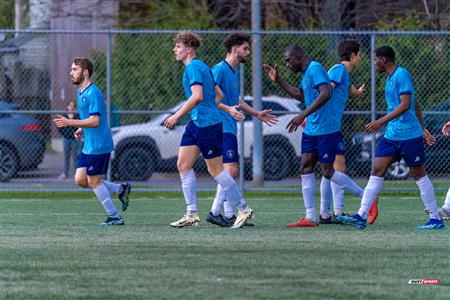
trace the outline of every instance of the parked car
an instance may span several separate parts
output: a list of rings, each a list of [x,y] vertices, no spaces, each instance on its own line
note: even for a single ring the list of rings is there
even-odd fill
[[[441,134],[441,129],[444,124],[450,120],[450,100],[431,107],[430,111],[439,113],[437,114],[428,114],[423,116],[426,128],[436,137],[437,141],[433,147],[425,146],[426,164],[426,169],[428,173],[444,173],[448,175],[450,168],[450,138],[446,137]],[[372,136],[366,132],[360,132],[351,138],[351,142],[347,143],[346,157],[348,170],[354,174],[368,176],[371,171],[371,144]],[[391,165],[387,171],[386,177],[393,179],[405,179],[409,177],[409,169],[403,159]],[[384,135],[386,128],[382,126],[375,134],[375,140],[378,142]]]
[[[41,132],[41,128],[38,121],[30,116],[25,114],[6,112],[17,110],[19,106],[0,101],[0,182],[9,181],[18,171],[35,169],[42,162],[45,149],[45,145],[43,136]]]
[[[189,116],[184,116],[174,128],[168,129],[162,124],[171,114],[166,113],[160,115],[145,123],[117,127],[112,129],[115,150],[112,156],[112,173],[115,178],[123,180],[134,180],[141,181],[148,180],[154,172],[176,172],[176,167],[179,145],[185,126],[189,121]],[[288,123],[296,113],[301,111],[298,100],[272,96],[263,98],[263,109],[272,109],[273,113],[279,115],[278,125],[271,126],[263,125],[264,152],[264,164],[265,178],[271,180],[280,180],[291,174],[293,170],[298,170],[301,152],[300,144],[302,131],[301,126],[294,134],[289,134],[286,129]],[[253,124],[251,116],[246,116],[244,122],[244,156],[247,178],[251,169],[253,140]],[[198,171],[206,171],[203,160],[199,159],[194,168]],[[174,112],[179,109],[184,101],[169,110]],[[252,101],[251,97],[245,97],[245,101],[251,105]]]

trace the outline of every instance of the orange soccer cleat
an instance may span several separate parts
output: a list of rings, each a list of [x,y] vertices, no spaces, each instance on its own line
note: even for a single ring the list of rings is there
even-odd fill
[[[377,196],[374,201],[368,213],[368,224],[374,224],[378,216],[378,200],[379,200],[378,196]]]
[[[305,218],[301,218],[299,221],[286,225],[289,227],[317,227],[319,224],[309,219]]]

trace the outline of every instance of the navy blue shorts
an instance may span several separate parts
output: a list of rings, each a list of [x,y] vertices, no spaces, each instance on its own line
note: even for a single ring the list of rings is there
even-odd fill
[[[231,133],[223,133],[223,163],[235,163],[239,162],[238,147],[237,139],[236,135],[235,135]]]
[[[87,175],[91,176],[98,175],[102,175],[107,173],[109,162],[110,157],[110,153],[100,154],[85,154],[81,152],[79,156],[77,161],[76,168],[87,168]]]
[[[340,143],[343,145],[341,133],[339,131],[334,133],[322,135],[312,136],[305,133],[302,134],[302,140],[301,147],[302,153],[318,153],[318,159],[320,163],[333,163]]]
[[[421,165],[425,163],[425,157],[423,137],[400,141],[394,141],[387,139],[383,137],[377,146],[375,154],[376,157],[392,157],[398,162],[402,157],[408,166],[417,166]]]
[[[180,146],[189,146],[194,145],[198,146],[204,158],[207,159],[216,158],[214,157],[222,156],[223,150],[223,140],[222,123],[215,124],[210,126],[203,127],[199,127],[194,124],[191,120],[186,127],[183,135],[181,141]]]

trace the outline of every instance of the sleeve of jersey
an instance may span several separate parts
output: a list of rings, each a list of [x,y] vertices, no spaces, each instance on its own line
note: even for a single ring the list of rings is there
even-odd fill
[[[102,101],[101,97],[98,96],[97,93],[91,93],[88,98],[89,104],[89,115],[92,116],[96,116],[94,115],[100,116],[100,111],[101,99]]]
[[[203,82],[202,75],[199,69],[194,66],[196,65],[190,64],[187,67],[187,73],[189,80],[189,85],[191,86],[195,85],[199,85],[203,86]]]
[[[316,89],[323,85],[328,85],[330,82],[326,71],[322,68],[318,66],[312,66],[313,68],[312,72],[313,86]]]
[[[219,86],[221,86],[221,85],[223,81],[223,73],[221,69],[222,68],[215,67],[217,68],[213,68],[212,71],[214,79],[215,84]]]
[[[410,76],[404,76],[406,75],[400,77],[399,76],[397,80],[398,92],[398,96],[405,95],[411,95],[412,93],[413,88],[413,84],[411,79]]]
[[[334,86],[339,86],[342,82],[342,77],[343,73],[341,68],[333,68],[327,73],[329,74],[330,82],[334,83],[336,85]]]

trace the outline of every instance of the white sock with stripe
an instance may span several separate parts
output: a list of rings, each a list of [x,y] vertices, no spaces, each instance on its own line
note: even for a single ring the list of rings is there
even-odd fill
[[[121,184],[114,183],[104,180],[103,179],[103,183],[106,187],[111,193],[120,194]]]
[[[226,199],[237,206],[240,211],[244,210],[247,206],[247,205],[241,194],[235,181],[226,171],[222,171],[220,174],[215,177],[214,178],[218,184],[220,184],[224,190]]]
[[[94,189],[93,190],[97,197],[97,198],[103,207],[108,216],[116,218],[120,218],[120,214],[117,211],[112,200],[111,195],[109,191],[103,183],[102,183]]]
[[[342,186],[345,191],[349,192],[358,197],[362,197],[364,190],[346,174],[335,170],[335,171],[332,177],[331,176],[331,181],[332,181],[341,186]]]
[[[442,208],[448,212],[450,212],[450,189],[449,187],[446,197],[445,202]]]
[[[328,219],[330,216],[329,211],[332,198],[332,196],[331,181],[322,176],[320,187],[320,193],[321,197],[320,206],[320,214],[324,219]]]
[[[331,182],[332,195],[333,201],[333,207],[334,213],[337,217],[338,216],[342,215],[344,212],[344,196],[345,192],[343,187],[333,182]]]
[[[211,209],[211,213],[216,216],[220,214],[223,203],[224,205],[225,199],[225,193],[221,185],[219,184],[218,183],[216,193],[213,204]]]

